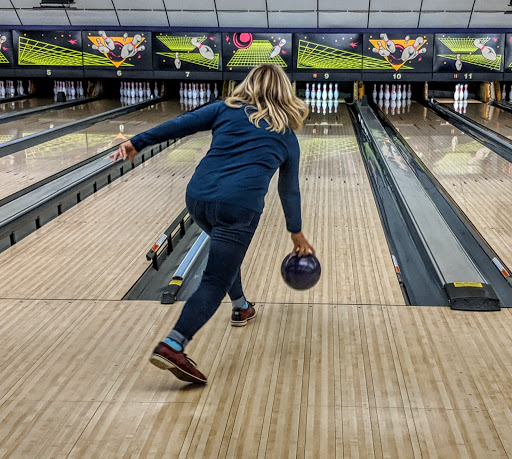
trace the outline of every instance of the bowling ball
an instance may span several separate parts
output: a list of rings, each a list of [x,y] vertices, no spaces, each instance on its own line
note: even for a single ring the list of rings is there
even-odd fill
[[[301,257],[296,254],[289,254],[284,259],[281,266],[281,274],[286,284],[292,288],[298,290],[306,290],[311,288],[319,281],[321,274],[321,266],[315,255],[311,254]]]

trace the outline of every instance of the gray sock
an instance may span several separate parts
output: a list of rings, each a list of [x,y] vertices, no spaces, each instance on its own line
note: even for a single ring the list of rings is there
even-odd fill
[[[240,309],[244,308],[245,304],[246,304],[246,300],[245,296],[243,296],[235,300],[232,300],[232,305],[233,309]]]

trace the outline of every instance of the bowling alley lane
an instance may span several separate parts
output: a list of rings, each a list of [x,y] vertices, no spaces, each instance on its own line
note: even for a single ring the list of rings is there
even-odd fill
[[[422,105],[413,102],[405,113],[392,115],[388,113],[387,117],[415,152],[419,159],[451,197],[458,207],[462,210],[477,229],[506,264],[512,267],[512,236],[509,231],[512,224],[512,204],[509,197],[512,193],[512,164],[461,131]]]
[[[479,102],[477,103],[472,103],[468,104],[463,115],[468,118],[499,134],[512,139],[512,114],[496,106]],[[453,108],[453,104],[447,104],[447,108]]]
[[[303,232],[316,250],[324,273],[315,287],[306,291],[290,290],[281,279],[280,268],[283,259],[293,248],[289,234],[285,230],[285,222],[277,190],[277,173],[265,199],[266,205],[261,220],[242,267],[242,271],[247,298],[256,298],[261,302],[296,303],[404,304],[404,299],[398,283],[391,256],[362,157],[346,104],[340,104],[336,113],[327,114],[315,113],[309,115],[304,127],[297,134],[301,150],[300,182],[301,190]]]
[[[10,102],[3,102],[0,98],[0,120],[3,115],[10,115],[23,110],[42,107],[47,105],[51,105],[55,104],[53,96],[51,97],[35,97],[22,99]]]
[[[181,111],[180,105],[176,102],[166,101],[139,110],[120,117],[98,123],[90,127],[20,151],[10,155],[0,158],[0,200],[33,184],[120,143],[173,117],[177,116]]]
[[[16,120],[0,124],[0,144],[21,138],[69,123],[121,107],[121,102],[117,99],[102,99],[58,110],[50,110],[43,112],[35,113],[24,118],[22,121]]]

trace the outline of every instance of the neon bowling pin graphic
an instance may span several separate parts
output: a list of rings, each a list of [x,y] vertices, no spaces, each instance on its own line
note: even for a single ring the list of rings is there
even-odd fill
[[[199,52],[202,57],[209,60],[213,60],[215,57],[215,55],[212,49],[208,46],[201,43],[198,38],[195,37],[191,39],[192,46],[193,45],[200,50],[199,51]]]
[[[383,57],[387,57],[391,54],[389,50],[388,50],[382,46],[382,42],[378,42],[379,48],[374,48],[371,50],[375,53],[379,53],[378,54]]]
[[[386,48],[391,54],[395,52],[396,51],[396,47],[394,42],[388,39],[388,38],[387,34],[380,34],[380,37],[384,42]]]
[[[456,59],[455,66],[457,71],[460,72],[462,68],[462,65],[460,53],[456,55]]]
[[[281,39],[278,45],[274,47],[270,53],[270,58],[272,59],[281,53],[281,51],[282,47],[286,44],[286,40],[285,39]]]
[[[496,60],[497,59],[497,55],[494,49],[488,46],[486,46],[482,44],[480,39],[475,39],[474,41],[474,45],[482,51],[482,56],[486,59],[492,61]]]
[[[182,68],[181,67],[181,60],[179,58],[179,52],[176,52],[175,55],[175,61],[174,59],[175,67],[178,69]]]
[[[415,58],[420,54],[426,52],[426,48],[422,48],[418,51],[418,47],[423,44],[423,40],[424,41],[422,37],[417,37],[415,40],[414,44],[405,47],[402,53],[401,60],[404,62],[411,60]]]
[[[106,47],[111,51],[112,51],[115,49],[115,45],[113,39],[107,36],[105,32],[103,31],[99,31],[99,35],[103,38],[103,41]]]
[[[97,38],[97,45],[92,45],[92,49],[97,50],[101,53],[104,54],[108,54],[110,51],[110,49],[102,43],[101,39],[99,38]]]

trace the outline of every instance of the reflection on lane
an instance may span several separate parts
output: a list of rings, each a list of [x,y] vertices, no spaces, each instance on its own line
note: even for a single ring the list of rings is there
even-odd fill
[[[35,113],[26,117],[21,120],[17,120],[0,124],[0,144],[37,133],[75,121],[107,111],[121,107],[121,101],[112,99],[103,99],[58,110],[49,110],[42,113]]]
[[[114,119],[98,123],[90,127],[20,151],[10,155],[0,158],[0,199],[9,195],[88,158],[104,151],[122,142],[171,118],[180,114],[180,106],[177,102],[165,101]]]
[[[451,176],[477,176],[497,178],[505,176],[509,180],[512,172],[510,163],[423,106],[417,103],[412,103],[410,111],[405,114],[387,117],[434,175]]]
[[[4,114],[12,114],[17,111],[45,106],[50,105],[55,103],[53,97],[48,97],[38,98],[32,97],[34,98],[23,99],[11,102],[6,102],[2,103],[0,98],[0,116]]]
[[[512,114],[500,108],[492,105],[479,102],[477,103],[469,103],[464,116],[482,125],[491,130],[511,139],[512,139]]]

